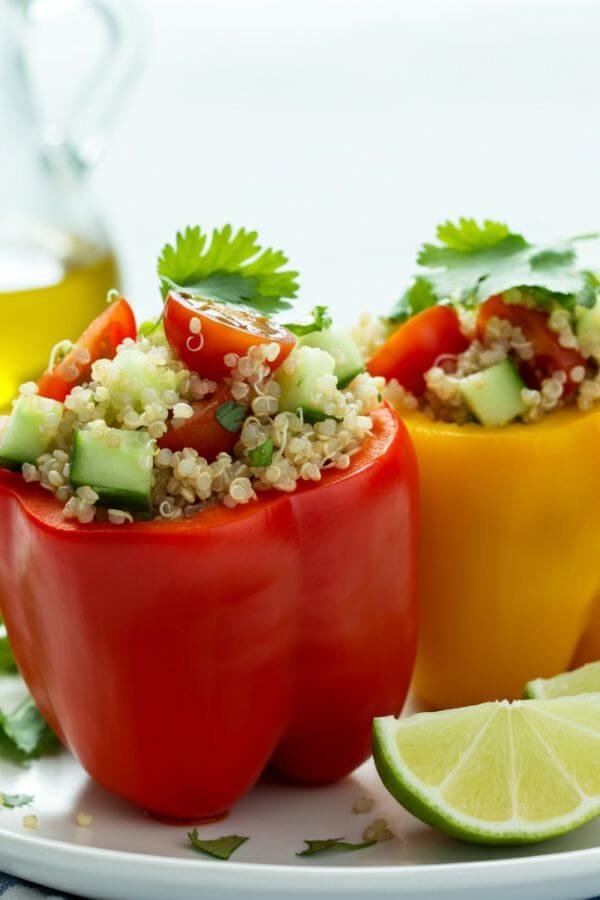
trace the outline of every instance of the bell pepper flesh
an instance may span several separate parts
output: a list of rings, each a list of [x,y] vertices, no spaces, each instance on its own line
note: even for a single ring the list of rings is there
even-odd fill
[[[184,521],[132,523],[126,529],[102,523],[82,526],[64,519],[55,500],[14,473],[0,471],[0,602],[17,663],[43,715],[92,776],[107,789],[158,815],[181,819],[202,819],[224,813],[252,787],[269,763],[286,777],[317,784],[343,777],[369,756],[372,717],[399,712],[406,696],[416,650],[417,472],[414,452],[405,428],[387,407],[374,415],[374,432],[346,470],[327,470],[318,486],[302,483],[293,494],[262,494],[257,502],[231,510],[218,505]]]
[[[432,421],[420,412],[404,416],[415,445],[421,473],[420,637],[414,684],[419,697],[434,708],[461,706],[498,698],[522,697],[523,685],[533,677],[547,677],[600,655],[600,491],[600,409],[585,414],[576,409],[564,409],[531,426],[515,424],[492,430],[475,424],[461,426]]]

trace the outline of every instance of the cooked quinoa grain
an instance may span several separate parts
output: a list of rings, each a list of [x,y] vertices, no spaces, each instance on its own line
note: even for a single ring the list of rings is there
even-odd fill
[[[378,818],[364,829],[362,837],[364,841],[370,841],[383,842],[392,839],[394,835],[389,826],[386,820],[382,818]]]

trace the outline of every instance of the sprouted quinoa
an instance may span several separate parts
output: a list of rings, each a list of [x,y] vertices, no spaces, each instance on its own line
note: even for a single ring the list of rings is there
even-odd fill
[[[360,373],[344,391],[338,390],[335,376],[324,376],[318,381],[319,399],[328,416],[313,424],[303,421],[302,412],[279,411],[280,388],[269,367],[279,354],[277,342],[252,346],[244,357],[229,353],[224,356],[231,395],[246,411],[233,452],[223,452],[210,462],[191,447],[175,452],[157,446],[150,461],[139,461],[153,469],[152,513],[157,519],[172,520],[191,516],[217,502],[231,508],[254,501],[262,491],[293,492],[300,481],[318,482],[327,468],[346,469],[372,430],[371,412],[380,404],[384,380]],[[41,427],[52,440],[50,449],[33,464],[23,463],[21,470],[26,482],[38,482],[62,503],[64,516],[85,524],[97,520],[122,525],[140,516],[125,509],[101,508],[98,495],[89,485],[73,489],[70,483],[70,454],[75,429],[84,430],[113,447],[119,440],[118,432],[143,430],[158,440],[171,428],[177,428],[193,415],[192,402],[209,398],[218,385],[191,372],[173,354],[160,328],[153,336],[125,340],[118,348],[115,359],[98,359],[91,367],[91,382],[74,387],[64,401],[65,410],[61,421],[50,411]],[[142,352],[154,372],[171,371],[175,377],[175,388],[159,393],[128,382],[118,364],[119,354],[133,347]],[[269,465],[255,466],[249,454],[271,439],[273,450]],[[37,385],[33,381],[20,386],[20,395],[37,394]],[[292,371],[296,361],[293,353],[281,366]],[[0,417],[0,438],[9,421],[9,416]]]

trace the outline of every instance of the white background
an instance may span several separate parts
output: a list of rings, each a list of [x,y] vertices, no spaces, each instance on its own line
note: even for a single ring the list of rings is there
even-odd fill
[[[138,307],[149,312],[157,301],[153,268],[158,249],[181,226],[198,223],[209,227],[227,222],[258,228],[265,241],[285,249],[300,272],[303,303],[328,302],[347,319],[363,307],[384,311],[394,300],[411,270],[418,245],[433,236],[435,223],[460,214],[497,217],[539,240],[597,229],[600,225],[600,6],[599,2],[417,0],[410,2],[379,0],[143,0],[137,5],[146,24],[139,30],[146,60],[92,182],[122,260],[127,291]],[[90,45],[76,39],[76,24],[66,26],[62,36],[70,65],[85,65]]]

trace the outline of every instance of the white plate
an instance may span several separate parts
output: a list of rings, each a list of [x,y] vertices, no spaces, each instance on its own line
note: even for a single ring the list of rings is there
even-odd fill
[[[600,819],[567,837],[532,848],[495,850],[462,844],[427,828],[397,806],[378,781],[372,762],[368,763],[342,782],[325,788],[309,789],[276,783],[261,783],[224,821],[201,826],[202,835],[208,838],[234,833],[250,837],[228,862],[214,861],[192,851],[186,838],[186,827],[161,824],[97,787],[68,753],[62,752],[22,768],[0,760],[0,791],[34,794],[31,811],[39,816],[39,827],[34,833],[22,827],[24,809],[0,812],[0,868],[14,875],[97,900],[172,900],[276,898],[385,897],[456,898],[520,898],[552,900],[581,900],[600,892]],[[344,837],[353,841],[360,840],[363,828],[375,817],[385,817],[396,835],[395,840],[361,851],[300,860],[295,855],[306,838]],[[0,708],[10,709],[22,690],[17,679],[1,679]],[[366,793],[376,798],[376,808],[366,816],[350,812],[355,799]],[[77,828],[76,815],[83,810],[93,816],[92,828]]]

